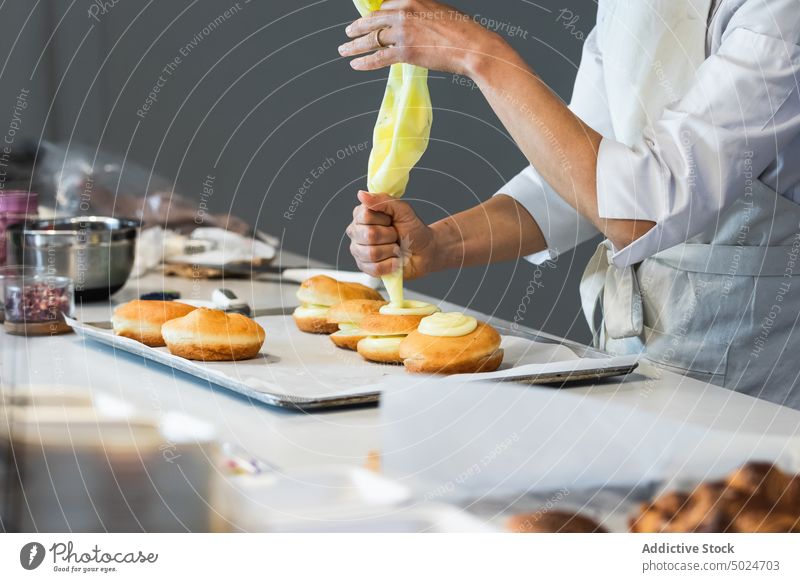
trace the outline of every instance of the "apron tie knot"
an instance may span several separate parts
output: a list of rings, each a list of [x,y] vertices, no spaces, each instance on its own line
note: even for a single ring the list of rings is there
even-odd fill
[[[583,311],[592,333],[594,347],[601,348],[601,335],[614,339],[621,339],[641,336],[643,329],[642,300],[639,284],[633,267],[618,268],[611,262],[612,254],[609,241],[605,240],[598,245],[583,274],[580,286],[580,294]],[[597,306],[602,303],[600,326],[596,324]]]

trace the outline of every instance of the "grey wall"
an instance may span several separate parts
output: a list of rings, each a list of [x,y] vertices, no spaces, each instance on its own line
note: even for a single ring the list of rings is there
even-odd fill
[[[356,73],[338,55],[335,48],[344,40],[343,27],[357,15],[350,0],[190,1],[163,0],[137,1],[46,0],[35,3],[18,0],[0,8],[0,28],[9,66],[3,74],[2,112],[10,111],[19,81],[8,82],[9,74],[24,79],[45,47],[45,57],[30,81],[40,93],[29,128],[33,133],[98,147],[123,155],[177,181],[178,191],[200,202],[201,184],[209,174],[215,175],[215,193],[209,204],[216,212],[232,212],[285,239],[286,248],[352,269],[344,231],[355,203],[355,191],[365,184],[368,148],[345,155],[336,153],[369,140],[387,72]],[[431,146],[413,175],[408,193],[421,215],[430,221],[485,200],[526,163],[477,90],[456,83],[451,75],[431,72],[430,87],[435,110]],[[591,247],[559,257],[556,269],[537,269],[524,261],[440,274],[412,283],[410,287],[513,320],[524,295],[534,294],[523,323],[583,341],[589,335],[580,315],[577,284]],[[581,36],[592,28],[597,6],[594,0],[552,2],[459,0],[456,7],[520,27],[521,32],[509,40],[562,97],[568,100],[581,51]],[[307,178],[313,182],[290,220],[284,217],[296,192]],[[159,98],[146,113],[137,114],[161,74]],[[578,17],[569,27],[557,20],[561,8],[568,8]],[[336,162],[316,179],[311,173],[328,158]],[[233,12],[211,31],[208,25],[233,6]],[[22,30],[20,43],[11,51],[11,41]]]

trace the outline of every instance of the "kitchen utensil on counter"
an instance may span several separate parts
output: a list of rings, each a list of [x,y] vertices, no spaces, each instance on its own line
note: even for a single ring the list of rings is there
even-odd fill
[[[30,277],[34,275],[45,273],[45,269],[40,267],[29,267],[18,265],[5,265],[0,267],[0,323],[4,322],[5,284],[5,279],[9,277],[14,277],[25,276]]]
[[[38,193],[19,190],[12,190],[0,192],[0,265],[5,265],[7,262],[7,249],[6,232],[9,227],[36,218],[38,214]]]
[[[45,267],[56,274],[70,277],[74,280],[76,297],[83,301],[103,300],[120,289],[129,277],[134,262],[138,223],[132,220],[95,216],[81,216],[77,217],[30,221],[11,226],[8,230],[8,252],[13,262],[24,265]]]
[[[237,296],[232,290],[225,288],[217,288],[212,293],[211,300],[193,299],[182,299],[178,298],[174,299],[180,302],[197,307],[219,310],[229,313],[239,313],[248,317],[253,317],[253,311],[250,305],[245,301]],[[168,301],[173,299],[164,299]]]
[[[140,295],[139,299],[144,300],[170,301],[179,300],[182,294],[178,291],[166,290],[164,291],[148,292]]]
[[[245,301],[239,298],[232,290],[225,288],[218,288],[213,291],[212,296],[212,301],[224,311],[232,313],[238,313],[250,317],[252,314],[252,310],[249,304]]]
[[[3,278],[4,326],[7,332],[18,335],[51,335],[70,332],[71,328],[66,323],[64,317],[73,315],[74,307],[74,288],[71,278],[41,273],[7,276]]]

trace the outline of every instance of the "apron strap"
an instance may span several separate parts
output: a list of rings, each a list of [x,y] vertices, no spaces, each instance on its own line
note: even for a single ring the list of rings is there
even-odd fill
[[[642,299],[638,282],[633,267],[619,269],[610,262],[612,253],[607,240],[599,244],[584,272],[580,285],[580,292],[583,311],[591,331],[595,348],[601,345],[601,331],[610,338],[617,339],[640,336],[643,330]],[[601,330],[597,329],[595,322],[598,304],[602,301],[602,319]]]
[[[605,336],[614,339],[621,339],[641,336],[643,329],[643,309],[641,292],[634,267],[616,268],[611,261],[612,252],[606,239],[598,245],[583,274],[580,286],[580,293],[583,312],[591,330],[594,347],[601,348],[601,338]],[[797,276],[792,267],[800,260],[800,233],[790,246],[749,246],[685,243],[660,252],[649,259],[658,261],[677,270],[729,276],[774,277]],[[597,308],[602,303],[602,313],[600,329],[596,325]]]
[[[688,243],[679,245],[658,253],[652,258],[678,270],[730,276],[756,276],[779,277],[793,274],[792,264],[800,259],[800,234],[794,240],[793,246],[752,246]]]

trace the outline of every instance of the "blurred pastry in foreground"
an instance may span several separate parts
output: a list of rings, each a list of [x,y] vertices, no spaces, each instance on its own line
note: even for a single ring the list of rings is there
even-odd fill
[[[338,347],[345,349],[356,350],[358,342],[366,336],[359,326],[363,319],[368,315],[377,314],[382,306],[387,305],[385,301],[355,299],[343,302],[330,308],[328,315],[328,322],[338,325],[338,330],[330,336],[331,341]]]
[[[312,333],[329,334],[336,332],[339,328],[338,324],[329,322],[328,315],[330,307],[346,301],[355,299],[382,301],[382,296],[375,290],[362,284],[341,282],[324,275],[320,275],[310,278],[303,282],[297,292],[297,297],[301,304],[293,313],[294,320],[301,331]]]
[[[162,334],[170,353],[187,359],[206,361],[228,361],[250,359],[258,354],[265,340],[265,332],[259,324],[244,315],[203,308],[199,308],[184,317],[167,322],[162,327]]]
[[[111,319],[114,333],[119,336],[131,338],[151,347],[161,347],[165,345],[161,330],[163,324],[168,321],[185,316],[197,308],[187,304],[173,301],[141,300],[134,300],[116,307]]]
[[[638,514],[630,520],[630,531],[639,533],[800,533],[800,476],[787,474],[769,463],[750,462],[729,475],[726,480],[702,483],[689,493],[668,492],[641,506]]]
[[[366,316],[360,324],[362,330],[367,336],[360,340],[357,345],[357,351],[361,356],[370,361],[381,363],[401,364],[402,360],[399,354],[400,344],[408,334],[415,330],[423,317],[418,315],[389,315],[375,314]]]
[[[451,313],[436,313],[422,319],[417,330],[409,334],[400,344],[399,355],[408,371],[422,373],[452,374],[486,372],[494,371],[501,365],[504,353],[500,346],[501,338],[498,332],[488,324],[478,322],[473,317],[452,311]]]
[[[607,533],[607,530],[591,519],[577,513],[549,510],[512,516],[506,523],[507,530],[514,533]]]

